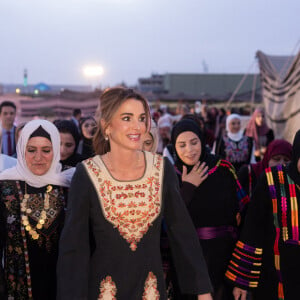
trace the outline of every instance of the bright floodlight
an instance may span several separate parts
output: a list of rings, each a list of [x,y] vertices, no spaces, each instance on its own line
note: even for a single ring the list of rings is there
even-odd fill
[[[84,67],[83,71],[85,76],[88,77],[95,77],[100,76],[102,75],[104,71],[103,67],[99,65],[98,66],[94,65],[96,66],[88,66]]]

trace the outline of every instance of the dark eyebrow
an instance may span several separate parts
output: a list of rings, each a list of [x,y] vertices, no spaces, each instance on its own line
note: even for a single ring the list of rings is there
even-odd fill
[[[135,114],[131,113],[122,113],[121,116],[128,115],[132,116]],[[146,115],[146,113],[141,113],[143,114],[139,114],[141,115],[139,116]]]
[[[192,139],[186,142],[191,142],[198,140],[197,138],[194,138]],[[187,141],[178,141],[178,143],[187,143],[185,142]]]
[[[35,149],[39,147],[37,147],[32,145],[27,145],[28,148],[35,148]],[[43,146],[42,149],[47,148],[52,148],[52,146]]]
[[[133,115],[133,113],[122,113],[121,116],[126,115],[134,116]]]

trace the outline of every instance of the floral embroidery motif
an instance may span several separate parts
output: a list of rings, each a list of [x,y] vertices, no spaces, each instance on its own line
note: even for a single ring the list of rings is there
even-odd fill
[[[159,292],[157,288],[157,279],[155,275],[151,272],[149,272],[148,276],[145,282],[144,292],[143,295],[142,300],[159,300],[160,297]]]
[[[249,155],[249,147],[248,140],[247,136],[243,136],[243,137],[240,141],[236,142],[231,140],[225,135],[223,139],[224,141],[225,146],[226,160],[237,163],[246,161],[248,159]]]
[[[56,220],[52,220],[49,224],[48,229],[43,231],[42,237],[37,241],[31,240],[25,231],[24,227],[21,222],[20,209],[20,201],[19,196],[21,191],[19,182],[3,180],[0,184],[0,217],[7,222],[5,222],[5,254],[4,258],[5,272],[5,281],[7,293],[7,299],[32,299],[31,276],[31,272],[29,262],[30,251],[28,247],[30,243],[38,243],[39,246],[49,252],[54,252],[57,247],[59,239],[59,231],[62,226],[63,218],[63,213],[64,195],[59,190],[55,190],[54,193],[57,197],[57,199],[50,202],[55,204],[55,209],[61,208],[61,214],[57,216]],[[34,218],[30,218],[30,221],[34,222]],[[39,201],[35,197],[33,201]]]
[[[111,276],[107,276],[106,278],[101,281],[100,288],[100,293],[98,299],[99,300],[116,300],[116,296],[117,290],[116,285],[112,280]]]
[[[147,165],[150,170],[146,170],[144,177],[137,181],[125,182],[116,181],[108,172],[99,157],[92,158],[85,161],[85,165],[98,194],[104,217],[117,228],[120,234],[130,245],[130,250],[135,251],[139,242],[147,232],[152,223],[160,213],[161,205],[161,185],[163,164],[162,157],[158,155],[153,156],[151,153],[146,153]]]

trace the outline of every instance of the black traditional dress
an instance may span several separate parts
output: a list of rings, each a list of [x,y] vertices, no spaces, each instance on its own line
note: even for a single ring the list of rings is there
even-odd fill
[[[283,300],[299,300],[300,275],[299,277],[300,265],[299,214],[299,208],[298,210],[300,195],[299,188],[294,182],[288,174],[287,167],[277,166],[278,167],[268,168],[260,178],[254,191],[253,197],[249,205],[245,222],[240,239],[237,243],[230,262],[226,275],[229,280],[235,285],[243,289],[252,289],[253,299],[258,300]]]
[[[191,217],[198,234],[204,257],[208,267],[209,275],[213,285],[214,291],[214,299],[232,299],[232,291],[225,283],[225,274],[237,237],[237,215],[244,205],[249,201],[247,196],[243,191],[237,179],[234,169],[230,163],[213,155],[206,154],[203,160],[209,168],[208,177],[197,187],[190,183],[186,182],[182,182],[181,187],[181,193],[183,198],[187,205]],[[182,295],[178,296],[175,283],[175,299],[190,299],[190,297],[186,297]],[[179,170],[177,171],[181,177]]]
[[[131,181],[119,181],[113,178],[98,155],[78,165],[71,186],[65,227],[62,234],[58,267],[58,300],[110,299],[127,300],[141,299],[145,300],[166,299],[166,295],[160,251],[160,235],[161,223],[163,215],[168,226],[168,233],[174,260],[178,273],[180,286],[184,293],[201,294],[211,292],[210,282],[198,240],[184,203],[180,196],[176,175],[170,163],[159,155],[154,155],[145,151],[146,167],[144,174],[140,179]]]
[[[251,159],[252,152],[253,146],[253,142],[252,138],[243,135],[241,139],[237,141],[232,140],[226,134],[223,136],[218,138],[216,141],[215,153],[231,163],[237,171],[245,164],[249,164]]]
[[[6,180],[7,181],[0,181],[0,226],[1,230],[0,243],[1,248],[0,253],[5,255],[3,256],[4,267],[2,271],[5,290],[5,294],[0,294],[0,299],[19,300],[33,299],[36,300],[56,300],[56,264],[58,256],[58,244],[61,231],[64,223],[65,193],[64,189],[56,186],[52,186],[53,189],[49,192],[49,208],[46,212],[46,219],[42,229],[37,229],[36,226],[44,206],[44,195],[47,187],[37,188],[26,185],[26,191],[29,195],[27,202],[27,208],[32,211],[26,214],[30,226],[36,230],[38,237],[34,238],[27,230],[22,219],[23,214],[20,209],[21,203],[25,190],[25,183],[22,181]]]

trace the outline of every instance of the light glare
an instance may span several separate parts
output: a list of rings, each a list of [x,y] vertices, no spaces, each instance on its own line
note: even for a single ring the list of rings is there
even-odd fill
[[[83,70],[85,76],[90,77],[94,77],[101,76],[104,72],[104,70],[102,66],[85,66]]]

